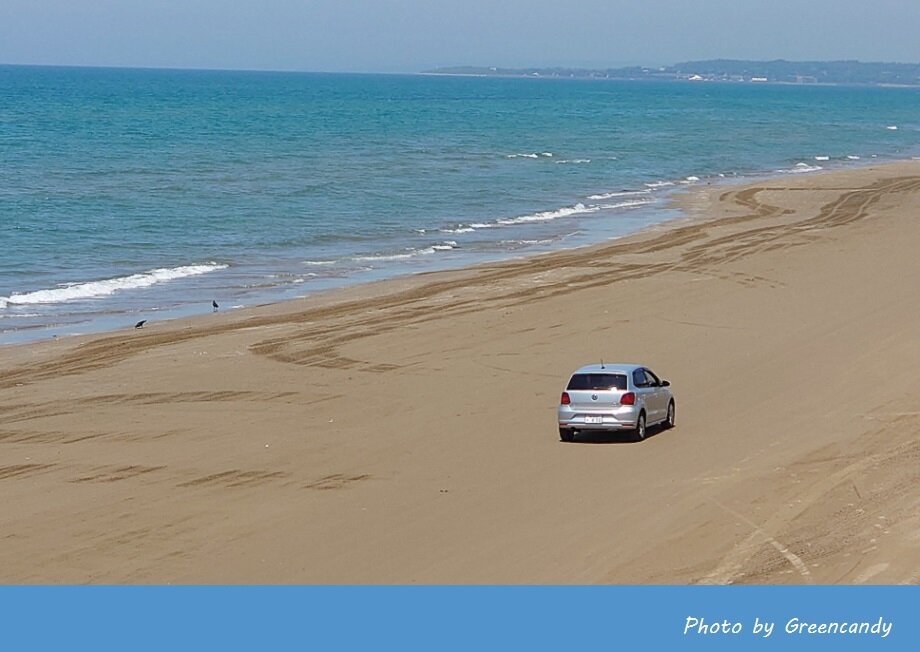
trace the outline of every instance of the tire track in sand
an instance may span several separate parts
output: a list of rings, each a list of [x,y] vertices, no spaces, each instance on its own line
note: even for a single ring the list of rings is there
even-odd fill
[[[749,526],[752,532],[723,555],[715,568],[696,583],[724,585],[733,583],[735,579],[748,574],[748,565],[766,543],[772,546],[799,574],[805,582],[812,583],[811,574],[804,560],[793,552],[782,541],[783,532],[797,519],[842,484],[850,484],[872,467],[897,459],[913,451],[917,445],[916,441],[910,440],[887,450],[858,459],[817,481],[796,497],[796,502],[775,512],[759,525],[743,514],[713,499],[712,503]],[[873,437],[883,441],[893,434],[894,429],[901,425],[898,420],[873,433]]]

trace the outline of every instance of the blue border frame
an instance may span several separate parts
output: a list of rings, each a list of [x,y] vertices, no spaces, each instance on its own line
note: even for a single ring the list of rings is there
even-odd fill
[[[920,594],[918,586],[822,587],[689,587],[683,586],[593,587],[409,587],[405,586],[339,587],[202,587],[0,587],[0,624],[3,628],[2,649],[185,650],[237,649],[278,650],[296,649],[489,650],[615,650],[627,645],[643,649],[692,650],[773,648],[779,650],[859,649],[920,650],[920,627],[917,616]],[[789,634],[783,630],[792,617],[809,623],[862,622],[889,627],[888,634]],[[727,621],[738,633],[700,632],[699,622],[688,627],[688,618],[701,619],[704,626]],[[770,637],[751,631],[755,621],[776,624]]]

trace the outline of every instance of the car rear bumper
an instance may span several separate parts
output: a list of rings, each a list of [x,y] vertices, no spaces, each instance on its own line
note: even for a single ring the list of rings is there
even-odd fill
[[[631,407],[622,407],[609,411],[581,411],[569,409],[562,405],[557,412],[558,427],[579,430],[618,430],[635,429],[640,410]]]

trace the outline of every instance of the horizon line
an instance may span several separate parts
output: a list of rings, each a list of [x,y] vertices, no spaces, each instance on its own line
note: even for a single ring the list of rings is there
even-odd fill
[[[8,67],[84,69],[194,72],[224,72],[314,74],[394,75],[423,75],[434,71],[452,68],[466,68],[487,69],[491,67],[512,70],[568,68],[566,69],[593,70],[596,68],[580,66],[547,65],[543,66],[524,66],[516,67],[458,64],[437,66],[411,70],[394,71],[356,70],[323,70],[292,68],[249,68],[149,65],[117,64],[31,63],[13,63],[0,61],[0,68]],[[640,66],[640,64],[616,67],[657,67],[677,64],[657,64],[653,66]]]
[[[631,68],[666,68],[684,64],[721,61],[731,61],[745,63],[769,63],[782,62],[795,64],[802,63],[835,63],[848,62],[873,65],[920,65],[920,62],[894,61],[865,61],[858,59],[786,59],[782,58],[760,59],[737,59],[718,57],[705,59],[696,59],[664,64],[639,64],[596,66],[556,64],[511,66],[488,64],[479,65],[465,64],[442,65],[411,70],[393,70],[389,71],[371,70],[321,70],[301,68],[264,68],[155,65],[120,64],[37,63],[20,63],[0,61],[0,67],[57,68],[161,71],[218,72],[317,74],[392,75],[414,75],[452,68],[519,70],[542,69],[546,70],[559,69],[591,71]]]

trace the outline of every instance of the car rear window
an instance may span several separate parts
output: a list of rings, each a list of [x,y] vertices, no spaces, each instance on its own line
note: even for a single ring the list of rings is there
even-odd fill
[[[627,379],[625,375],[621,374],[590,373],[588,374],[576,374],[572,376],[567,388],[569,390],[607,390],[612,389],[621,390],[625,390],[627,386]]]

